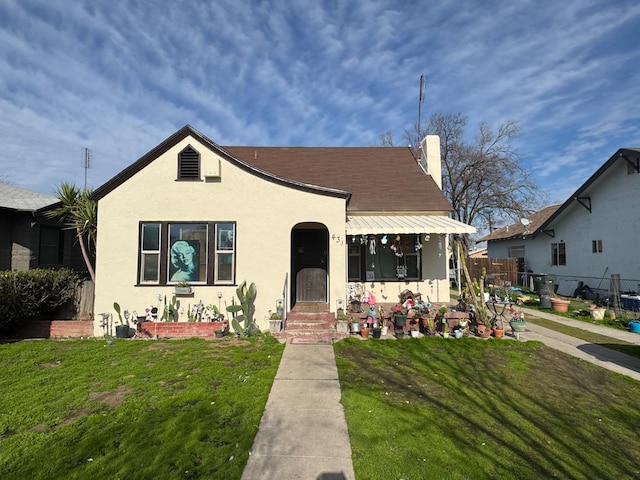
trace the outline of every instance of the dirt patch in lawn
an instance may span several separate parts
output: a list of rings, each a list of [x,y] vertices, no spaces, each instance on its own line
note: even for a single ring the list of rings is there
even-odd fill
[[[103,403],[110,407],[115,408],[122,404],[125,399],[127,394],[131,393],[133,390],[129,387],[121,385],[119,387],[113,390],[108,391],[96,392],[89,392],[89,400]]]

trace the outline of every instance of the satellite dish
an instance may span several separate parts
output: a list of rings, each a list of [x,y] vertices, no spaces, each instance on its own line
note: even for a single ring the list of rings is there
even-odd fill
[[[520,221],[522,225],[526,227],[531,224],[531,221],[529,219],[525,218],[520,218],[522,219]]]

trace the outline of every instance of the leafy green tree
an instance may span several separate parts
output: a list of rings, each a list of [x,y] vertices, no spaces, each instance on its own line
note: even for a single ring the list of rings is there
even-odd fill
[[[52,209],[47,211],[45,215],[49,218],[58,218],[69,229],[75,231],[76,236],[88,271],[91,278],[95,283],[95,272],[89,255],[89,251],[95,251],[97,227],[97,202],[90,197],[92,192],[91,189],[82,190],[74,184],[63,182],[56,189],[56,196],[60,202]]]

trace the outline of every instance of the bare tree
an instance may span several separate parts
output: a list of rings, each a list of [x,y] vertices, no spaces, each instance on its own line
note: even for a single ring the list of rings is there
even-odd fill
[[[394,146],[393,137],[393,135],[391,131],[387,130],[382,134],[379,135],[379,141],[377,145],[376,143],[376,146],[380,146],[387,147]]]
[[[511,141],[518,135],[518,124],[513,120],[508,120],[495,129],[485,123],[480,123],[478,131],[473,143],[468,143],[465,139],[465,130],[468,118],[460,113],[452,114],[435,113],[430,117],[426,130],[430,134],[438,135],[440,139],[443,180],[443,191],[453,207],[455,219],[490,231],[496,224],[514,220],[527,216],[541,207],[540,193],[538,188],[532,180],[530,173],[521,166],[521,156],[511,145]],[[419,146],[417,123],[413,131],[405,130],[405,137],[411,145]]]

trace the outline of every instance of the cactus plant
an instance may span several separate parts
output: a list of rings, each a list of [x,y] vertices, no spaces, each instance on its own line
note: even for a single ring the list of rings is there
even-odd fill
[[[243,281],[236,290],[236,294],[239,302],[237,305],[232,298],[232,304],[226,307],[226,310],[232,314],[232,318],[231,323],[236,333],[245,336],[250,336],[256,333],[259,333],[259,329],[254,319],[255,309],[255,300],[258,293],[254,282],[247,286],[247,281]]]
[[[180,301],[176,299],[176,296],[174,295],[171,300],[171,303],[167,303],[167,298],[168,297],[164,296],[164,308],[163,313],[161,319],[162,321],[171,322],[178,322],[178,310],[180,307]]]

